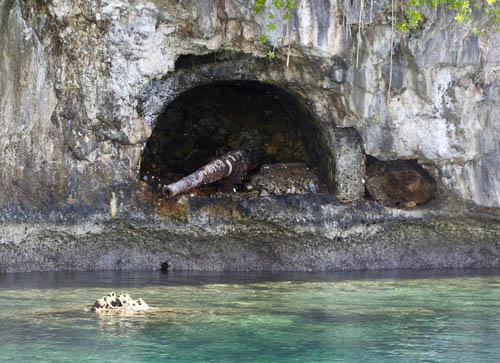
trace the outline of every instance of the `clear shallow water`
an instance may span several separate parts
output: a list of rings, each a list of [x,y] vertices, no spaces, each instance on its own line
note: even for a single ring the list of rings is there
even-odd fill
[[[167,275],[155,272],[125,272],[0,274],[0,361],[39,362],[80,362],[95,361],[118,362],[166,361],[199,362],[399,362],[500,362],[500,270],[466,271],[381,271],[356,273],[244,274],[226,274],[176,273]],[[140,314],[97,316],[87,311],[95,299],[110,292],[128,292],[135,298],[141,297],[157,310]]]

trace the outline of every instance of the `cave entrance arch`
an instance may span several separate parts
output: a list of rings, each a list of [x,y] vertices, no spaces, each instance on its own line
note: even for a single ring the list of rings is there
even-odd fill
[[[258,81],[237,80],[235,81],[218,81],[193,87],[183,92],[167,105],[157,118],[152,134],[145,146],[141,159],[140,178],[150,183],[163,185],[173,182],[194,171],[211,160],[228,152],[248,147],[257,148],[262,151],[260,165],[297,165],[304,164],[318,176],[318,184],[311,188],[318,191],[326,189],[327,173],[330,153],[325,148],[325,141],[309,108],[295,92],[282,87]]]

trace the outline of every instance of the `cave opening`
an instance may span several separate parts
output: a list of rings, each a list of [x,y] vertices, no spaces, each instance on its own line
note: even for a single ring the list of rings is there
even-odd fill
[[[252,149],[258,151],[258,164],[246,173],[242,182],[230,187],[232,191],[272,194],[306,194],[326,191],[328,163],[331,163],[324,138],[318,128],[313,114],[301,96],[290,90],[269,84],[256,81],[221,81],[191,88],[180,95],[168,105],[156,121],[155,126],[142,154],[140,173],[141,180],[150,184],[153,190],[161,191],[164,186],[180,179],[215,159],[233,151]],[[194,189],[197,194],[208,195],[217,191],[229,191],[217,183]]]
[[[366,197],[375,200],[381,204],[393,207],[402,207],[406,208],[425,205],[438,198],[437,184],[430,174],[415,159],[405,160],[392,160],[386,161],[380,160],[368,154],[366,160]]]

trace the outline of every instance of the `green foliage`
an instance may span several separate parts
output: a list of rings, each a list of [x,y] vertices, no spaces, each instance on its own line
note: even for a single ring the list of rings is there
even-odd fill
[[[254,12],[258,14],[263,12],[266,7],[269,21],[266,26],[268,31],[272,32],[276,30],[276,19],[282,19],[286,23],[290,18],[291,13],[296,7],[296,0],[271,0],[268,5],[268,0],[254,0]],[[265,33],[260,33],[259,37],[260,43],[268,43],[268,38]],[[273,48],[273,50],[268,52],[267,56],[271,59],[276,57],[276,55]],[[286,37],[282,37],[279,39],[283,42],[286,41]]]
[[[415,28],[418,26],[419,22],[423,19],[420,12],[419,13],[416,9],[412,8],[413,9],[407,9],[406,12],[406,18],[408,19],[409,27],[411,28]]]
[[[419,8],[423,6],[430,8],[435,8],[440,5],[442,5],[447,9],[451,10],[454,14],[454,18],[457,23],[470,23],[471,21],[470,14],[472,13],[473,9],[469,0],[408,0],[408,8],[404,9],[404,14],[403,19],[397,21],[396,26],[397,29],[403,32],[408,32],[409,30],[417,28],[423,20],[423,18]],[[499,32],[500,30],[500,1],[494,0],[478,0],[474,5],[474,9],[479,12],[483,12],[488,16],[490,20],[494,22]],[[483,34],[476,27],[472,27],[472,32],[477,35]]]
[[[268,30],[273,31],[276,29],[276,26],[274,22],[272,22],[268,24],[267,27]]]
[[[478,36],[482,36],[484,35],[484,31],[481,31],[476,28],[478,27],[473,27],[472,30],[471,30],[474,35]]]
[[[254,10],[256,13],[260,13],[265,5],[266,1],[267,0],[255,0],[254,9]]]
[[[272,59],[276,57],[276,55],[274,51],[268,51],[267,54],[268,58]]]
[[[500,2],[496,2],[496,0],[486,0],[487,4],[487,6],[484,10],[485,12],[492,20],[495,23],[497,31],[500,32]]]
[[[405,5],[402,5],[403,17],[395,23],[396,28],[402,32],[406,32],[418,28],[424,19],[420,10],[422,7],[435,8],[439,6],[443,6],[454,13],[454,18],[457,23],[471,23],[470,15],[474,9],[478,12],[483,12],[495,25],[498,32],[500,32],[500,0],[406,0]],[[272,32],[276,30],[276,19],[280,19],[285,23],[288,21],[293,10],[297,7],[296,0],[254,0],[254,9],[255,13],[261,13],[265,8],[268,12],[268,17],[269,21],[266,26],[268,31]],[[268,43],[268,38],[265,33],[261,33],[259,37],[261,43]],[[472,33],[478,36],[482,35],[484,31],[477,30],[477,26],[471,28]],[[277,57],[274,51],[275,43],[272,50],[266,54],[271,59]],[[282,37],[280,41],[285,42],[287,37]],[[474,1],[474,6],[471,6],[471,1]]]
[[[458,22],[470,22],[470,18],[468,15],[471,11],[470,4],[468,0],[448,0],[447,3],[446,8],[454,11],[455,13],[455,20]]]

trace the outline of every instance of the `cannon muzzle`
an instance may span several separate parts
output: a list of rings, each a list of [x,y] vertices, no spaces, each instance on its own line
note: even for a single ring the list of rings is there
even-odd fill
[[[177,195],[188,191],[196,187],[224,180],[232,184],[241,184],[245,172],[256,167],[258,160],[258,153],[254,150],[249,149],[245,150],[233,151],[212,161],[191,174],[183,178],[178,181],[165,186],[162,192],[168,197],[173,197]]]

